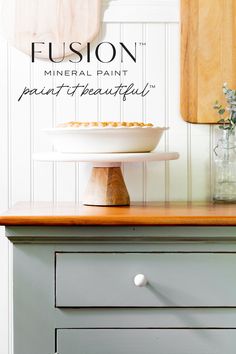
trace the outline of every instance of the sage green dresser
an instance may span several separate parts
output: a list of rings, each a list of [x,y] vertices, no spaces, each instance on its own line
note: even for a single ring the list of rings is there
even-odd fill
[[[0,224],[6,225],[6,235],[13,244],[12,266],[13,292],[13,354],[210,354],[236,354],[236,206],[165,204],[136,205],[125,208],[105,208],[78,206],[68,203],[54,205],[46,203],[28,204],[20,203],[0,218]]]

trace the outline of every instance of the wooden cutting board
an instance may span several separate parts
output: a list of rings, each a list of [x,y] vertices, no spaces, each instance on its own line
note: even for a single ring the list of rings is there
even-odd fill
[[[69,43],[74,42],[81,42],[80,49],[85,46],[87,42],[91,42],[98,33],[100,28],[100,20],[101,0],[1,0],[1,19],[0,24],[2,31],[12,44],[20,50],[28,54],[31,54],[31,42],[40,42],[53,43],[53,57],[58,58],[62,57],[63,53],[63,42],[66,42],[66,55],[70,54],[68,47]],[[36,56],[43,58],[48,58],[48,45],[44,46],[40,45],[40,49],[42,53]]]
[[[213,103],[218,99],[223,102],[222,86],[224,82],[228,82],[229,87],[236,89],[236,0],[181,0],[181,113],[184,120],[193,123],[215,123],[220,119],[212,108]]]

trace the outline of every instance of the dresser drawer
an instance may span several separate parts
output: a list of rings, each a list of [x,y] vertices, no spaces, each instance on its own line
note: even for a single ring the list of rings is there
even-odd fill
[[[191,307],[211,307],[236,306],[236,254],[228,253],[158,253],[56,253],[55,273],[56,307],[174,307],[178,306]],[[135,286],[134,277],[138,274],[143,274],[148,281],[147,286]]]
[[[236,330],[200,330],[153,329],[63,329],[57,331],[57,352],[61,354],[122,354],[126,353],[135,354],[201,354],[235,354],[235,342]]]

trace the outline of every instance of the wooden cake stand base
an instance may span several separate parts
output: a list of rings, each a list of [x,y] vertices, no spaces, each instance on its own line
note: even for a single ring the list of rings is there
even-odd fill
[[[84,205],[109,206],[126,206],[130,205],[130,198],[124,180],[121,170],[120,164],[112,164],[105,166],[94,166],[88,184],[83,201]]]
[[[130,199],[121,170],[121,162],[131,162],[158,161],[175,160],[179,158],[179,154],[176,152],[170,152],[166,153],[160,152],[140,153],[104,154],[87,154],[65,153],[48,153],[34,154],[32,159],[39,161],[66,162],[93,162],[93,168],[84,197],[83,204],[93,206],[126,206],[130,205]]]

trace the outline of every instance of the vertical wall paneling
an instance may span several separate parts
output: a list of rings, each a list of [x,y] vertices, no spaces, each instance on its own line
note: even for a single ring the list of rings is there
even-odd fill
[[[70,163],[64,163],[60,162],[54,164],[54,196],[55,200],[64,201],[75,201],[76,195],[76,184],[75,165]],[[53,111],[54,115],[53,120],[53,126],[55,126],[66,121],[73,121],[76,116],[76,95],[73,96],[63,95],[62,96],[53,98]],[[62,63],[53,64],[53,71],[59,71],[59,75],[51,78],[54,82],[53,86],[58,86],[64,84],[69,86],[73,86],[77,80],[77,76],[65,75],[61,76],[60,73],[68,72],[70,75],[74,68],[74,64],[68,61],[60,62]]]
[[[116,57],[112,62],[108,63],[99,63],[99,68],[97,68],[103,73],[98,75],[98,85],[103,89],[111,88],[119,85],[122,80],[123,76],[119,76],[120,66],[120,51],[118,48],[120,40],[120,24],[107,23],[103,25],[101,37],[102,41],[107,42],[114,43],[117,49],[117,53]],[[114,121],[120,120],[120,96],[112,97],[104,95],[100,97],[100,110],[99,119],[105,121]],[[106,52],[110,46],[105,44],[100,50],[101,56],[104,61],[107,61],[111,59],[112,52],[111,48],[108,55]]]
[[[165,66],[164,64],[165,72],[165,83],[164,87],[165,107],[165,122],[164,126],[168,128],[169,129],[169,107],[170,103],[169,92],[169,61],[170,57],[169,48],[169,26],[166,22],[165,27]],[[165,161],[165,201],[167,202],[169,201],[170,183],[170,176],[169,161]],[[169,130],[167,130],[164,137],[165,145],[165,152],[169,152]]]
[[[188,200],[188,131],[187,124],[180,118],[179,99],[179,80],[180,76],[179,67],[179,26],[176,24],[166,24],[167,52],[167,82],[166,99],[168,103],[167,111],[167,119],[170,129],[168,133],[168,144],[167,149],[173,151],[178,151],[180,154],[180,159],[175,161],[168,162],[169,184],[169,191],[168,200],[178,200],[183,201]]]
[[[143,39],[143,28],[142,24],[129,23],[124,25],[123,30],[123,38],[125,43],[131,47],[129,48],[134,48],[135,42],[137,42],[137,62],[135,63],[128,57],[124,65],[128,71],[128,75],[124,78],[123,83],[126,85],[130,85],[131,82],[137,87],[141,88],[143,83],[143,49],[142,45]],[[138,200],[143,200],[143,163],[127,163],[124,167],[124,175],[129,191],[131,199],[135,201]],[[143,101],[141,97],[136,97],[132,95],[128,96],[126,101],[123,102],[123,116],[125,121],[142,121],[143,115]]]
[[[12,206],[12,126],[11,105],[11,58],[9,45],[7,45],[6,52],[7,66],[6,64],[7,77],[7,81],[6,85],[7,95],[6,101],[7,105],[6,118],[7,116],[7,128],[6,132],[7,136],[7,149],[4,151],[7,151],[7,171],[8,183],[7,187],[8,195],[8,199],[7,206],[10,207]]]
[[[120,102],[120,121],[124,121],[124,103],[122,98],[121,96],[119,100]],[[124,25],[123,23],[119,23],[120,38],[120,42],[123,42],[124,40]],[[123,64],[120,60],[120,70],[122,71],[127,69],[124,69],[124,62]],[[124,163],[121,164],[121,169],[124,176],[124,172],[125,168]],[[120,78],[120,84],[122,83],[124,79],[124,75],[122,73],[122,76]]]
[[[142,25],[142,87],[145,87],[146,83],[146,67],[147,69],[146,60],[146,56],[147,52],[146,47],[147,47],[146,36],[146,28],[147,26],[144,22]],[[143,193],[143,201],[146,202],[147,200],[147,163],[145,162],[143,162]],[[146,116],[146,96],[145,96],[142,101],[142,121],[145,122],[147,121]]]
[[[75,176],[74,174],[75,182],[75,192],[74,199],[76,204],[78,204],[80,200],[79,189],[79,177],[80,165],[77,161],[74,165],[75,171],[74,169]],[[79,95],[76,95],[75,98],[75,120],[79,120],[80,118],[80,114],[79,116],[80,111],[79,100]],[[74,66],[74,70],[78,72],[79,72],[80,68],[80,67],[79,63],[76,62]],[[74,80],[74,84],[75,86],[78,82],[78,77],[75,76]]]
[[[52,202],[56,203],[57,201],[57,168],[58,164],[57,162],[53,162],[52,165]],[[56,122],[57,121],[56,116],[56,99],[53,95],[51,98],[52,102],[51,110],[51,126],[54,127],[57,125]],[[53,75],[51,81],[51,86],[54,87],[58,86],[57,85],[56,79]],[[52,73],[57,68],[53,62],[51,65]]]
[[[9,161],[8,157],[9,153],[9,140],[10,131],[9,108],[9,101],[8,103],[9,92],[8,67],[9,65],[7,61],[8,55],[7,56],[8,49],[7,44],[4,40],[0,40],[0,74],[1,78],[0,91],[0,185],[1,191],[0,206],[0,210],[6,209],[10,203],[9,192]]]
[[[30,202],[34,201],[34,162],[31,157],[34,151],[34,96],[30,96],[29,102],[30,106],[29,108],[30,110],[30,120],[29,124],[30,136],[29,146],[30,145],[29,149],[30,155],[29,163],[30,173]],[[29,75],[30,87],[34,87],[34,76],[33,65],[32,67],[31,62],[29,59]]]
[[[30,151],[30,97],[25,97],[22,101],[18,102],[18,100],[22,87],[30,87],[30,82],[29,63],[30,59],[29,57],[13,48],[9,48],[10,79],[10,116],[11,114],[10,125],[11,133],[9,138],[11,146],[11,156],[10,160],[11,164],[12,201],[14,203],[19,200],[30,200],[30,159],[31,161]]]
[[[97,88],[98,84],[98,80],[96,75],[97,67],[97,61],[95,58],[95,48],[96,42],[91,44],[91,48],[90,57],[91,61],[87,63],[87,57],[85,48],[82,52],[83,54],[83,60],[77,66],[77,70],[84,73],[86,75],[80,75],[77,79],[77,83],[86,86],[88,83],[88,88]],[[81,97],[78,94],[77,99],[77,109],[76,116],[78,120],[83,121],[97,121],[99,117],[100,113],[98,97],[85,95]],[[76,175],[76,187],[77,191],[76,200],[80,202],[83,198],[84,193],[91,170],[91,164],[85,163],[78,163],[75,173]],[[101,33],[98,37],[101,38]]]
[[[10,113],[9,106],[9,99],[8,101],[10,87],[9,86],[9,73],[8,52],[8,47],[6,42],[1,38],[0,45],[0,74],[1,78],[0,91],[0,186],[1,190],[0,207],[1,212],[11,205],[11,191],[9,187],[9,175],[10,169],[8,157],[9,155],[9,131],[10,133],[9,118]],[[9,346],[8,333],[9,335],[8,326],[8,273],[8,241],[3,237],[4,229],[2,226],[0,229],[0,315],[1,313],[0,320],[0,353],[3,354],[8,353]]]
[[[191,189],[192,187],[191,196],[191,200],[201,201],[204,200],[209,200],[210,196],[209,192],[211,187],[211,151],[212,149],[211,144],[211,140],[210,127],[205,125],[191,125],[191,130],[189,136],[191,140],[191,156],[189,156],[189,163],[191,163],[191,175],[188,176],[189,184],[191,183]]]
[[[34,152],[41,152],[52,151],[52,146],[44,131],[44,130],[52,127],[53,100],[51,96],[37,96],[34,100],[33,110],[34,132]],[[53,198],[53,164],[46,162],[34,162],[34,200],[40,200],[51,201]],[[37,60],[36,62],[31,64],[32,65],[33,87],[41,88],[43,87],[52,88],[52,78],[44,75],[44,71],[51,71],[52,65],[49,61]]]
[[[215,142],[213,138],[214,137],[214,133],[215,127],[211,125],[212,126],[209,126],[209,164],[209,169],[210,167],[209,173],[208,180],[210,188],[209,189],[208,193],[209,197],[211,197],[213,192],[214,174],[213,168],[214,166],[214,157],[215,159],[214,152]]]
[[[60,201],[75,201],[76,203],[76,175],[75,171],[76,167],[75,164],[69,163],[61,163],[61,162],[56,164],[55,169],[56,167],[56,179],[57,183],[56,186],[56,199]]]
[[[96,61],[96,65],[94,65],[94,71],[93,75],[96,79],[96,87],[99,88],[101,87],[101,76],[97,75],[98,71],[101,70],[101,65],[103,64],[99,61]],[[96,97],[97,101],[97,112],[96,119],[94,120],[101,121],[101,98],[99,95]],[[100,29],[99,33],[97,37],[97,41],[98,43],[102,42],[104,34],[105,25],[103,25]]]
[[[146,25],[146,82],[155,85],[155,90],[154,94],[147,96],[145,102],[145,120],[159,126],[166,126],[165,115],[165,110],[166,106],[165,101],[165,70],[160,70],[160,68],[165,68],[165,24],[155,24],[151,23]],[[148,201],[165,201],[165,162],[153,162],[147,164],[146,180],[147,196]],[[157,149],[163,151],[165,150],[165,135]]]
[[[191,124],[188,124],[187,127],[187,200],[189,203],[192,199],[192,129]]]

